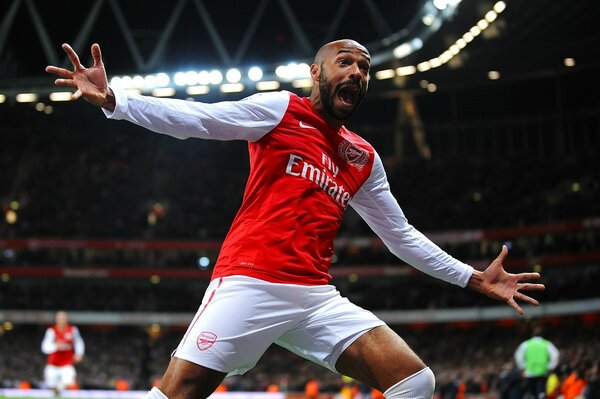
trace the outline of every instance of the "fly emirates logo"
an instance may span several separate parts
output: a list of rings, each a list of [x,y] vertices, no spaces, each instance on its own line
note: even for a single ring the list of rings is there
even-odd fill
[[[286,174],[301,177],[314,183],[322,189],[327,194],[343,207],[346,208],[351,197],[350,193],[346,191],[342,185],[338,185],[335,179],[339,172],[339,167],[326,155],[322,153],[322,167],[315,166],[305,161],[299,155],[290,154],[286,169]]]

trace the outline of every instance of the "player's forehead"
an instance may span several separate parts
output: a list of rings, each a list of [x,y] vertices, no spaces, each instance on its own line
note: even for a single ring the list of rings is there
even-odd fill
[[[363,58],[370,62],[370,54],[364,46],[357,42],[353,40],[344,39],[328,43],[321,50],[321,55],[325,58],[335,59],[336,57],[344,55],[351,55],[358,58]]]
[[[348,55],[346,54],[352,55],[358,58],[362,58],[370,62],[370,55],[366,49],[362,49],[359,47],[350,47],[346,46],[340,48],[336,50],[335,56],[344,55]]]

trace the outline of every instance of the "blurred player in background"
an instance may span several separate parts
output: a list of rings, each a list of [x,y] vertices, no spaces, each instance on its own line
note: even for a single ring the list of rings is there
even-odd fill
[[[53,389],[57,394],[60,390],[72,388],[76,385],[76,371],[74,365],[82,360],[85,350],[85,345],[77,327],[68,323],[68,314],[64,311],[58,311],[55,316],[55,324],[47,329],[41,345],[41,349],[43,353],[48,355],[47,362],[44,372],[45,382],[48,388]]]
[[[313,87],[310,97],[302,97],[287,91],[260,93],[239,101],[226,101],[212,104],[136,95],[109,86],[98,43],[92,46],[93,67],[85,68],[69,44],[62,45],[74,67],[73,71],[49,65],[45,71],[59,76],[55,84],[75,89],[73,100],[81,97],[102,108],[108,118],[126,120],[151,130],[183,139],[191,137],[221,140],[244,140],[248,142],[250,157],[250,173],[241,207],[223,244],[203,301],[174,355],[159,385],[149,392],[148,398],[159,399],[207,398],[228,374],[242,374],[252,368],[271,344],[275,343],[326,368],[365,383],[382,392],[387,399],[432,397],[435,383],[434,374],[396,333],[372,313],[349,302],[330,283],[332,278],[329,272],[335,237],[347,207],[352,206],[397,257],[422,271],[450,283],[470,288],[507,303],[522,314],[517,300],[536,305],[537,301],[521,291],[543,289],[544,285],[521,282],[526,279],[539,278],[537,273],[509,274],[502,265],[508,251],[505,245],[500,255],[485,271],[479,271],[449,255],[409,224],[390,189],[381,159],[370,144],[344,126],[367,92],[371,57],[367,49],[353,40],[338,40],[320,47],[310,68]]]
[[[520,344],[515,353],[515,361],[518,367],[522,372],[527,382],[526,387],[529,399],[541,399],[546,398],[546,389],[548,374],[558,365],[559,357],[559,351],[553,343],[542,337],[542,327],[537,325],[533,328],[532,337]]]

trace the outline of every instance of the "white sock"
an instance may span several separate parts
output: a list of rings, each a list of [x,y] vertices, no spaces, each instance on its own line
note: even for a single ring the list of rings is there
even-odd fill
[[[384,392],[384,397],[387,399],[431,399],[433,396],[435,388],[435,378],[433,373],[428,366],[427,368],[421,370],[397,383]]]
[[[153,387],[147,394],[144,398],[145,399],[168,399],[157,387]]]

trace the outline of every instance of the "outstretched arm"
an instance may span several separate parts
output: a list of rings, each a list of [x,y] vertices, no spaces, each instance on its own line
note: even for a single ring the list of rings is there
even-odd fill
[[[96,43],[91,46],[91,52],[94,63],[92,67],[86,68],[82,65],[78,56],[71,46],[65,43],[61,46],[67,54],[73,65],[74,71],[54,66],[47,66],[45,71],[60,77],[54,81],[57,86],[73,88],[77,90],[72,94],[72,99],[76,100],[82,97],[89,102],[113,112],[115,105],[115,99],[113,94],[108,85],[108,81],[101,54],[100,46]]]
[[[59,77],[55,81],[55,85],[76,89],[71,98],[75,100],[81,97],[94,105],[102,107],[107,118],[118,120],[125,120],[153,131],[182,139],[193,137],[220,140],[239,140],[258,141],[280,123],[287,109],[290,99],[290,93],[285,91],[255,94],[241,101],[224,101],[212,104],[178,99],[162,98],[128,93],[122,89],[109,87],[99,44],[91,45],[91,52],[94,62],[92,67],[86,68],[82,65],[77,54],[67,43],[61,46],[69,57],[73,65],[74,71],[54,66],[47,66],[46,71]]]
[[[508,253],[507,247],[503,245],[502,250],[498,257],[483,271],[474,271],[467,286],[492,298],[500,300],[505,302],[516,310],[520,314],[524,314],[523,308],[517,304],[516,300],[531,304],[535,306],[539,305],[538,301],[522,293],[521,290],[545,290],[544,284],[523,283],[522,280],[538,279],[540,277],[539,273],[524,273],[514,274],[508,273],[504,270],[503,263]]]
[[[371,175],[360,190],[356,193],[350,204],[382,240],[394,255],[416,268],[432,276],[463,287],[467,286],[488,296],[506,302],[522,315],[524,310],[515,302],[519,300],[538,305],[537,301],[518,291],[522,290],[543,290],[544,286],[540,284],[521,283],[522,280],[540,278],[538,273],[509,274],[502,268],[502,263],[508,251],[505,246],[499,257],[484,271],[479,271],[449,255],[412,226],[408,222],[402,210],[391,192],[380,157],[376,153]]]

